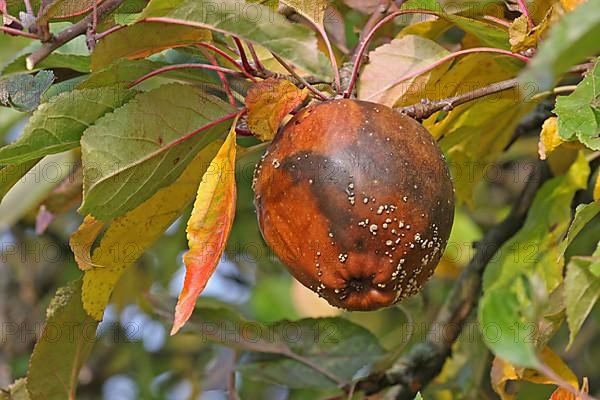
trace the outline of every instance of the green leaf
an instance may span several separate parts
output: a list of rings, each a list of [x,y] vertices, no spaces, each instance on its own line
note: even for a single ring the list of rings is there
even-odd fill
[[[263,5],[269,7],[270,9],[277,10],[277,9],[279,5],[279,0],[246,0],[247,3],[254,3]]]
[[[94,88],[98,88],[106,86],[116,86],[126,88],[137,79],[157,69],[171,64],[148,60],[132,60],[122,59],[115,62],[103,69],[94,72],[76,87],[77,89]],[[167,72],[161,75],[161,77],[195,82],[212,83],[220,82],[217,75],[210,71],[198,69],[191,69],[189,70],[176,70]]]
[[[56,294],[48,308],[46,322],[40,338],[34,348],[30,361],[28,375],[27,387],[32,400],[53,400],[74,399],[80,370],[95,341],[97,322],[87,315],[83,308],[81,298],[81,280],[77,280],[64,287],[57,290]]]
[[[571,203],[576,191],[586,187],[590,169],[585,158],[581,152],[566,174],[552,179],[544,184],[537,192],[533,203],[522,228],[511,239],[506,242],[487,266],[483,279],[483,285],[484,291],[497,287],[505,286],[517,276],[524,273],[530,276],[536,274],[543,277],[548,293],[557,286],[562,279],[563,261],[560,255],[559,245],[566,233],[571,219]]]
[[[324,21],[325,11],[328,5],[328,0],[281,0],[281,2],[297,11],[300,14],[322,26]]]
[[[0,204],[6,194],[23,176],[41,160],[39,159],[35,159],[19,164],[13,164],[0,167]]]
[[[20,111],[32,111],[39,106],[41,96],[50,86],[54,80],[54,74],[50,71],[41,71],[34,76],[30,74],[21,74],[5,78],[0,80],[0,105],[8,107],[12,107]]]
[[[423,398],[420,392],[418,392],[414,399],[415,400],[423,400]]]
[[[78,147],[81,136],[86,129],[102,116],[113,111],[131,99],[136,92],[113,87],[104,87],[106,88],[77,90],[63,93],[50,99],[50,101],[41,105],[33,114],[23,132],[16,142],[0,148],[0,164],[10,164],[21,163],[47,155],[61,152],[73,148]]]
[[[434,0],[410,0],[403,5],[402,10],[419,9],[433,11],[435,15],[452,23],[467,33],[471,34],[477,38],[484,45],[486,46],[510,50],[509,36],[508,32],[493,24],[440,11],[440,4]]]
[[[449,62],[431,71],[416,77],[405,79],[399,82],[400,79],[418,71],[447,55],[448,51],[433,41],[416,35],[406,35],[399,39],[394,39],[389,43],[381,46],[369,53],[369,62],[361,73],[358,85],[358,99],[375,102],[387,105],[391,107],[398,103],[407,104],[418,102],[430,90],[439,79],[451,67]],[[394,68],[390,69],[391,64]]]
[[[385,353],[377,339],[371,332],[343,318],[304,319],[297,321],[282,321],[266,326],[256,322],[246,320],[230,308],[201,306],[196,309],[188,324],[193,330],[198,330],[203,339],[208,340],[241,350],[253,352],[245,360],[239,369],[243,374],[295,388],[334,388],[338,385],[333,379],[348,383],[359,374],[368,374],[373,364]],[[323,371],[316,371],[315,366]]]
[[[61,53],[59,50],[52,53],[46,58],[37,64],[30,71],[27,67],[27,57],[31,54],[25,54],[16,58],[2,70],[2,75],[14,74],[14,73],[35,71],[47,69],[69,69],[77,72],[86,73],[90,72],[90,57],[86,55],[72,54]]]
[[[519,289],[523,290],[521,279],[515,279],[505,286],[497,287],[486,292],[479,304],[478,315],[481,333],[486,344],[498,357],[518,366],[534,368],[540,365],[535,348],[535,341],[530,335],[533,322],[526,314],[525,310],[532,305],[531,299],[518,293]]]
[[[520,77],[520,82],[525,92],[530,93],[534,90],[539,92],[551,89],[558,77],[572,66],[590,56],[597,54],[600,50],[600,12],[600,0],[589,0],[584,2],[573,11],[567,14],[554,26],[550,29],[547,37],[540,45],[536,54]]]
[[[567,248],[575,238],[582,230],[600,211],[600,201],[596,201],[588,204],[581,204],[577,206],[573,221],[569,227],[566,237],[561,243],[559,249],[559,255],[563,256]]]
[[[441,147],[448,157],[458,200],[473,205],[472,195],[475,187],[489,170],[489,166],[496,162],[513,136],[515,128],[523,116],[535,106],[534,102],[521,101],[516,90],[507,90],[492,96],[488,96],[457,106],[442,118],[437,114],[424,121],[424,125],[440,142]],[[443,93],[440,98],[462,94],[483,86],[514,77],[517,69],[500,64],[497,56],[483,53],[466,55],[456,62],[439,80],[434,87],[436,92],[442,89]]]
[[[558,117],[558,132],[561,137],[566,140],[575,140],[577,139],[591,149],[596,150],[600,150],[600,60],[597,60],[595,66],[577,86],[574,92],[567,96],[559,96],[556,100],[556,106],[553,111]]]
[[[135,262],[163,233],[181,214],[194,199],[198,186],[212,159],[220,147],[220,140],[210,144],[200,151],[174,183],[159,190],[149,199],[134,209],[112,221],[106,230],[98,246],[93,252],[90,264],[102,266],[86,270],[83,281],[83,302],[85,310],[93,317],[100,320],[108,303],[113,289],[128,266]]]
[[[27,65],[27,58],[30,54],[41,46],[41,43],[35,42],[19,53],[19,55],[5,66],[2,71],[3,75],[25,72],[29,72],[44,69],[70,69],[74,71],[85,73],[90,72],[90,60],[85,37],[80,36],[65,44],[56,50],[30,70]],[[67,24],[56,24],[63,27]],[[51,30],[55,32],[56,28]]]
[[[190,45],[211,39],[211,35],[209,31],[195,27],[155,22],[141,22],[112,33],[99,41],[92,55],[92,70],[96,71],[109,65],[119,59],[141,59],[166,49]]]
[[[318,50],[316,37],[313,32],[303,26],[289,22],[282,16],[267,7],[256,4],[248,4],[239,0],[151,0],[141,17],[142,20],[152,20],[206,28],[222,33],[236,35],[241,38],[261,45],[309,73],[322,78],[328,78],[331,74],[331,69],[324,55]]]
[[[13,225],[29,212],[41,203],[48,193],[73,172],[73,168],[77,163],[78,156],[69,151],[47,156],[37,163],[35,159],[21,164],[12,164],[1,169],[7,171],[6,175],[0,173],[0,178],[7,178],[7,186],[1,181],[0,186],[4,190],[11,186],[0,203],[0,231],[7,229]]]
[[[227,131],[230,121],[221,122],[204,131],[186,138],[191,133],[219,118],[234,111],[230,105],[194,86],[179,84],[168,84],[138,95],[132,100],[114,112],[102,118],[84,132],[81,140],[84,171],[84,199],[79,213],[91,214],[98,219],[107,220],[123,214],[137,206],[154,194],[158,189],[172,183],[200,150]]]
[[[92,10],[94,3],[98,0],[54,0],[44,8],[44,12],[38,17],[38,24],[42,24],[46,23],[51,19],[65,18],[82,15]]]
[[[581,152],[576,161],[565,175],[557,177],[545,183],[538,191],[522,228],[500,248],[494,257],[487,265],[483,279],[484,293],[480,302],[479,321],[484,340],[496,355],[516,365],[534,368],[538,363],[535,353],[536,335],[531,329],[541,316],[535,314],[535,289],[543,291],[545,297],[559,286],[563,278],[563,259],[559,255],[558,244],[567,231],[571,214],[570,205],[576,191],[586,187],[590,169],[585,158]],[[532,288],[528,281],[534,283],[541,280],[543,284]],[[495,330],[492,335],[490,328]]]
[[[600,296],[600,276],[593,272],[600,270],[600,241],[598,247],[591,258],[583,257],[572,257],[567,267],[565,282],[565,293],[564,300],[566,304],[566,309],[567,321],[570,331],[569,342],[568,347],[570,347],[578,333],[582,325]]]

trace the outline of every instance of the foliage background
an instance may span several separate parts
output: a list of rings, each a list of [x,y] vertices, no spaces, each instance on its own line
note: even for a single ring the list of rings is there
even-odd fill
[[[467,117],[474,121],[472,129],[449,136],[446,129],[465,130],[466,122],[436,126],[430,121],[432,133],[445,132],[446,138],[466,145],[462,148],[447,146],[454,174],[465,201],[458,207],[450,243],[433,280],[425,288],[422,294],[390,309],[367,313],[340,313],[295,282],[261,240],[252,203],[251,174],[259,154],[250,155],[237,164],[238,200],[234,227],[223,258],[198,304],[209,308],[196,310],[198,319],[207,318],[211,306],[233,307],[249,320],[269,324],[284,320],[294,321],[307,317],[340,316],[373,332],[388,355],[401,354],[429,335],[442,335],[440,328],[430,326],[460,271],[467,265],[482,234],[501,221],[517,198],[538,158],[539,129],[554,105],[554,94],[524,112],[510,113],[525,105],[513,99],[505,108],[502,98],[481,103]],[[186,251],[185,222],[191,213],[189,209],[121,276],[98,328],[98,339],[80,373],[76,398],[87,399],[226,399],[231,373],[239,360],[252,363],[252,357],[238,350],[209,341],[191,328],[186,333],[169,337],[170,318],[159,311],[171,310],[183,282],[182,254]],[[67,242],[82,220],[74,204],[64,209],[41,236],[34,229],[38,206],[61,180],[54,177],[53,164],[26,174],[19,199],[0,214],[2,253],[0,260],[0,387],[7,387],[16,379],[27,374],[29,359],[46,315],[46,309],[57,288],[81,276]],[[494,356],[482,338],[475,315],[453,348],[453,355],[441,373],[423,393],[425,399],[476,398],[497,398],[490,375]],[[586,375],[591,383],[591,394],[599,397],[600,368],[600,310],[595,306],[568,350],[569,330],[564,323],[548,343],[580,379]],[[264,382],[256,370],[242,368],[236,379],[240,398],[299,399],[324,398],[337,395],[336,389],[300,388]],[[337,47],[351,49],[357,44],[359,28],[367,22],[369,16],[337,0],[324,20]],[[413,33],[433,36],[447,50],[475,39],[456,26],[436,36],[432,23],[403,19],[375,39],[380,45],[410,23]],[[86,71],[85,45],[80,41],[61,51],[68,55],[53,68],[57,80],[51,91],[61,84],[75,85]],[[567,247],[566,258],[591,255],[600,237],[600,219],[596,215]],[[20,136],[29,115],[9,108],[0,108],[0,138],[6,145]],[[518,386],[517,399],[547,399],[557,386],[520,380],[509,383],[508,393]],[[484,156],[492,142],[468,140],[469,134],[512,137],[512,131],[503,132],[507,125],[520,128],[520,134],[507,150]],[[30,40],[0,35],[0,65],[10,65],[30,44]],[[539,242],[528,248],[530,237],[521,237],[522,250],[511,255],[510,265],[528,267],[542,250]],[[562,149],[549,161],[560,176],[574,160],[578,149]],[[483,70],[481,76],[474,75],[468,83],[479,86],[501,79],[510,66],[495,71],[492,67]],[[185,48],[164,51],[155,58],[168,63],[189,60],[192,50]],[[592,187],[576,192],[575,204],[592,202]],[[209,73],[199,79],[218,85],[218,76]],[[592,184],[598,172],[598,162],[591,162]],[[460,156],[480,162],[476,167],[460,161]],[[255,145],[254,139],[240,139],[241,146]],[[497,122],[501,116],[513,120],[505,125]],[[376,69],[363,72],[374,74],[374,81],[382,71]],[[413,104],[408,94],[401,105]],[[159,85],[150,82],[146,89]],[[415,101],[423,96],[414,94]]]

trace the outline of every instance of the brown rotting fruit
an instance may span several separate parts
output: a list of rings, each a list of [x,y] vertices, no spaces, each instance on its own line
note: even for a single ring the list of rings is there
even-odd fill
[[[404,298],[418,293],[433,273],[445,247],[452,225],[454,209],[453,187],[445,160],[434,139],[421,124],[382,105],[354,100],[334,100],[309,106],[299,112],[278,133],[256,169],[254,182],[255,202],[260,228],[266,242],[299,281],[336,306],[351,310],[372,310],[391,305]]]

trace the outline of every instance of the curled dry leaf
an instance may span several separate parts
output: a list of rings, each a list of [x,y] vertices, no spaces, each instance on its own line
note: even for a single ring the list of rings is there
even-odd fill
[[[175,311],[174,323],[171,334],[175,334],[185,323],[191,315],[197,300],[217,266],[227,242],[235,214],[236,200],[235,166],[236,152],[236,137],[235,128],[237,121],[237,117],[225,141],[205,173],[199,186],[192,213],[187,225],[187,234],[189,250],[183,258],[186,269],[186,273],[183,288],[179,296]]]
[[[526,381],[539,384],[558,384],[554,380],[540,373],[534,369],[517,367],[499,357],[495,357],[492,364],[491,375],[492,387],[502,400],[511,400],[517,398],[516,394],[507,389],[507,384],[510,381]],[[576,388],[578,387],[577,377],[569,367],[553,350],[548,347],[544,347],[540,353],[541,361],[545,364],[566,382]]]
[[[588,397],[580,396],[576,396],[562,387],[558,387],[552,394],[549,400],[582,400]],[[580,393],[588,395],[589,391],[589,385],[588,378],[584,377]]]
[[[92,245],[100,233],[104,226],[104,223],[96,219],[90,215],[87,215],[77,230],[70,236],[69,244],[79,268],[84,271],[91,269],[93,265],[90,253],[90,250]]]
[[[252,85],[249,89],[245,100],[248,111],[248,126],[252,133],[262,140],[267,141],[273,138],[285,116],[299,105],[306,99],[308,92],[306,88],[300,89],[290,82],[282,79],[270,78]]]
[[[529,48],[537,47],[537,44],[541,38],[545,35],[549,27],[558,19],[556,13],[553,8],[550,8],[540,23],[531,29],[529,27],[527,17],[522,15],[514,20],[510,25],[509,30],[511,49],[514,52],[519,52],[527,50]]]
[[[550,117],[544,121],[541,132],[539,141],[538,148],[539,155],[541,160],[545,160],[549,154],[561,145],[565,141],[558,135],[557,124],[557,117]]]

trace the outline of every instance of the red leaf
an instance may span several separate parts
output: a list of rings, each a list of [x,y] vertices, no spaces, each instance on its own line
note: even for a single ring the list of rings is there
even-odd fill
[[[236,196],[235,174],[236,140],[235,128],[237,119],[233,124],[228,136],[204,175],[199,187],[193,210],[187,226],[188,245],[190,249],[183,258],[186,269],[184,284],[177,303],[171,335],[175,334],[185,323],[191,315],[198,297],[204,289],[217,266],[227,242],[235,214]]]

